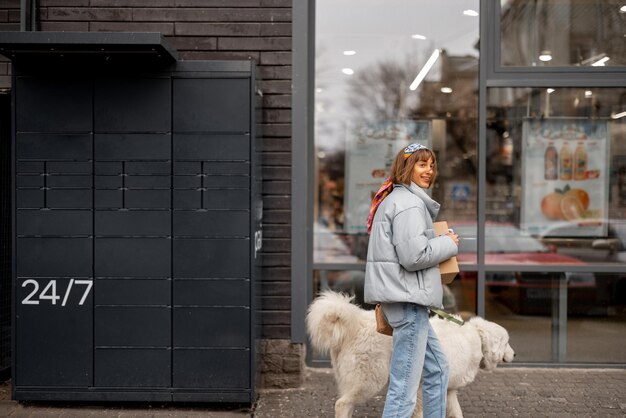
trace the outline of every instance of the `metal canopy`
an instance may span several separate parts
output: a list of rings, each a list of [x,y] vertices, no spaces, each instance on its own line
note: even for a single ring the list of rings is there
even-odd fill
[[[118,64],[138,63],[158,66],[170,64],[176,61],[178,57],[177,51],[168,45],[162,34],[158,33],[133,33],[59,32],[0,32],[0,53],[16,63],[52,61],[56,64],[70,63],[74,64],[78,62],[89,64],[97,63]]]

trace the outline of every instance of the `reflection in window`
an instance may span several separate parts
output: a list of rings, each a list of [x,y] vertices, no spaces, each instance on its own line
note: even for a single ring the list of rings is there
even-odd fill
[[[493,88],[488,90],[486,192],[485,265],[559,265],[583,267],[596,263],[620,266],[626,263],[626,200],[622,197],[626,182],[626,150],[626,88]],[[612,346],[610,351],[599,353],[591,348],[591,341],[612,341],[612,335],[622,335],[626,309],[626,275],[586,271],[554,272],[485,271],[485,304],[487,318],[501,324],[509,330],[518,361],[599,362],[623,362],[625,353],[621,346]],[[475,257],[475,243],[467,238],[460,243],[467,251],[461,251],[459,257]],[[552,324],[567,324],[554,334]],[[567,335],[567,342],[553,338],[554,335]],[[564,311],[568,318],[560,317]]]
[[[567,362],[593,362],[622,363],[626,362],[626,348],[623,343],[623,338],[625,330],[626,308],[626,275],[598,273],[594,273],[595,279],[595,288],[584,291],[580,291],[570,297],[569,305],[575,304],[583,308],[587,307],[586,314],[582,314],[575,309],[568,311]]]
[[[560,264],[581,265],[598,262],[609,263],[626,263],[626,201],[623,197],[626,186],[626,117],[626,89],[569,89],[565,88],[549,89],[489,89],[487,144],[489,155],[487,159],[486,239],[487,263],[492,264]],[[534,251],[511,247],[516,240],[505,240],[501,246],[490,246],[489,242],[501,239],[505,227],[510,233],[513,228],[519,236],[538,243]]]
[[[626,13],[622,11],[624,2],[615,0],[552,0],[538,1],[516,0],[501,0],[501,66],[621,66],[626,65],[626,43],[624,37],[626,26]]]
[[[516,362],[548,362],[552,361],[618,363],[626,361],[626,350],[622,342],[625,329],[626,307],[626,275],[583,272],[486,272],[486,318],[507,328],[510,335],[511,345],[516,352]],[[567,320],[567,327],[558,331],[568,336],[564,347],[554,346],[560,343],[552,338],[552,327]],[[566,312],[567,318],[560,318],[561,312]],[[597,342],[602,340],[601,349]]]
[[[566,280],[563,273],[505,272],[488,272],[486,278],[485,308],[486,318],[501,325],[509,332],[510,344],[516,352],[516,362],[549,362],[555,360],[552,333],[553,323],[558,323],[558,309],[559,285]]]
[[[452,0],[444,2],[430,0],[417,2],[404,0],[392,4],[381,0],[318,0],[316,6],[315,145],[317,172],[315,190],[314,223],[314,263],[364,264],[367,248],[366,221],[372,196],[386,178],[396,152],[412,142],[420,142],[436,151],[439,163],[438,181],[431,191],[434,199],[443,205],[439,219],[475,221],[477,171],[476,166],[477,132],[478,35],[479,21],[476,15],[463,13],[471,8],[478,11],[478,1]]]

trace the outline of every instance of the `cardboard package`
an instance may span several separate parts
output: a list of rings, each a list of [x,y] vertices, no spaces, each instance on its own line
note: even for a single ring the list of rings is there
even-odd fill
[[[454,279],[459,272],[459,268],[457,260],[455,256],[454,256],[449,259],[443,262],[441,262],[439,266],[441,274],[442,284],[450,284]],[[434,231],[436,236],[444,234],[448,231],[448,225],[446,221],[438,221],[433,224]]]

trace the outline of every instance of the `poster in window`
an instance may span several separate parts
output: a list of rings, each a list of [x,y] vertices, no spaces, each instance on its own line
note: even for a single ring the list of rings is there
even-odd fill
[[[366,223],[372,198],[380,186],[389,175],[390,169],[396,154],[401,149],[412,143],[417,142],[430,148],[432,143],[431,136],[431,123],[427,121],[387,121],[383,122],[361,125],[352,129],[346,153],[346,190],[344,198],[345,232],[353,234],[367,232]]]
[[[522,171],[521,229],[533,235],[549,237],[584,237],[607,236],[608,191],[608,183],[609,130],[607,121],[598,121],[571,119],[526,120],[523,126]]]

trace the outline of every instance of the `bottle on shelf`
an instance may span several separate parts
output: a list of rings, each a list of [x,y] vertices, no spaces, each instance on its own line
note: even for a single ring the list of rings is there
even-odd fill
[[[569,147],[568,141],[565,141],[561,149],[559,154],[560,158],[560,180],[571,180],[573,175],[572,158],[572,152]]]
[[[586,151],[585,146],[583,141],[579,141],[574,153],[574,159],[573,176],[574,180],[586,180],[586,175],[588,160],[588,155]]]
[[[558,153],[552,141],[550,141],[544,155],[544,178],[547,180],[558,180]]]

